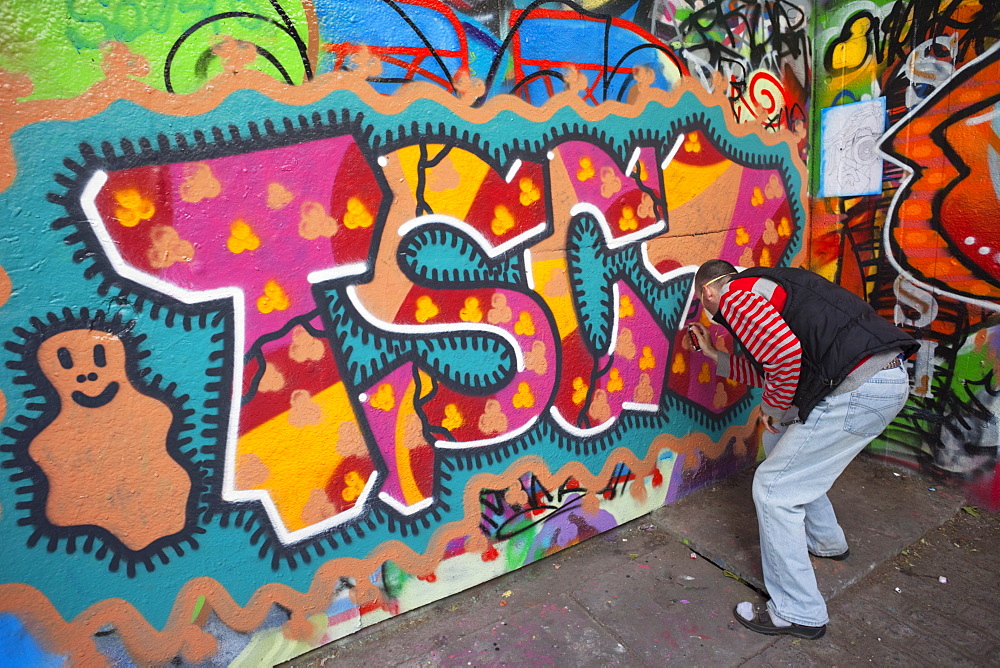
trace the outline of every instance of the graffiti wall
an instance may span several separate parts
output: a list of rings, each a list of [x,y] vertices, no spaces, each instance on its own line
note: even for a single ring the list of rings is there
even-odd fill
[[[999,98],[998,7],[989,2],[956,2],[827,2],[817,15],[816,62],[829,86],[816,88],[821,131],[814,135],[819,198],[813,200],[810,258],[814,268],[865,296],[888,318],[912,331],[921,341],[920,353],[910,362],[914,385],[908,407],[875,447],[877,454],[945,477],[963,479],[981,503],[1000,508],[1000,480],[997,454],[1000,443],[997,329],[1000,306],[1000,239],[994,217],[999,205],[996,108]]]
[[[809,43],[804,9],[788,2],[600,3],[333,2],[75,3],[15,4],[0,61],[0,212],[5,227],[0,266],[0,653],[20,666],[56,663],[268,665],[505,573],[649,512],[756,461],[758,436],[748,415],[758,398],[742,386],[717,380],[707,358],[691,348],[684,328],[705,315],[690,293],[693,271],[704,260],[720,257],[744,266],[805,263]],[[38,12],[51,20],[39,35]]]

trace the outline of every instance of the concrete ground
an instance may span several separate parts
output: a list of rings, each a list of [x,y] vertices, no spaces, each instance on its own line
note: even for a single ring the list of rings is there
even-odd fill
[[[853,666],[857,664],[979,666],[1000,665],[1000,558],[1000,518],[966,506],[959,490],[911,473],[899,473],[862,457],[849,467],[830,494],[851,544],[851,556],[847,561],[814,560],[818,581],[828,600],[831,620],[824,638],[813,641],[757,635],[733,621],[732,607],[741,600],[762,601],[757,528],[750,495],[750,471],[696,492],[681,501],[512,573],[325,646],[286,664],[290,666],[495,666],[518,665],[586,666],[640,666],[679,662],[695,666]]]

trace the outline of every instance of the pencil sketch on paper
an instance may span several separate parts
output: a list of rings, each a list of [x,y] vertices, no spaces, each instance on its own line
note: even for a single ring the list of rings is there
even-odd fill
[[[880,97],[855,103],[833,107],[822,110],[821,123],[821,144],[820,197],[835,197],[856,196],[881,193],[883,158],[878,149],[878,143],[884,131],[886,113],[885,98]]]

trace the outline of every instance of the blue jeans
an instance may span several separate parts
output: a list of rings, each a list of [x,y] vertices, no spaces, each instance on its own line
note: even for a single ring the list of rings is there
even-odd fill
[[[805,422],[779,427],[780,434],[764,433],[764,448],[767,456],[756,471],[753,482],[753,496],[759,523],[763,576],[770,599],[767,607],[779,617],[797,624],[821,626],[828,622],[826,605],[819,591],[808,552],[822,556],[840,555],[849,547],[826,493],[854,457],[888,426],[905,405],[909,390],[909,378],[903,367],[882,370],[855,391],[825,398],[811,412]],[[795,417],[797,412],[794,408],[781,420],[786,421]]]

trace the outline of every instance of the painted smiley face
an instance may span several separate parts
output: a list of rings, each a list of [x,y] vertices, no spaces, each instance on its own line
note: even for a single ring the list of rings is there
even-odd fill
[[[77,404],[86,408],[98,408],[108,404],[117,394],[120,386],[117,382],[111,381],[97,394],[93,396],[87,394],[83,391],[73,391],[70,396]],[[93,346],[93,358],[94,366],[98,368],[106,368],[106,350],[102,343]],[[71,352],[66,347],[60,347],[57,352],[57,356],[62,367],[67,370],[73,370],[74,364]],[[86,374],[81,373],[77,375],[76,380],[80,384],[98,383],[100,379],[99,372],[91,371]]]
[[[74,330],[58,334],[43,342],[39,349],[39,363],[44,373],[64,400],[69,400],[83,408],[94,409],[106,406],[116,398],[124,380],[124,347],[120,339],[110,333],[88,330]]]

